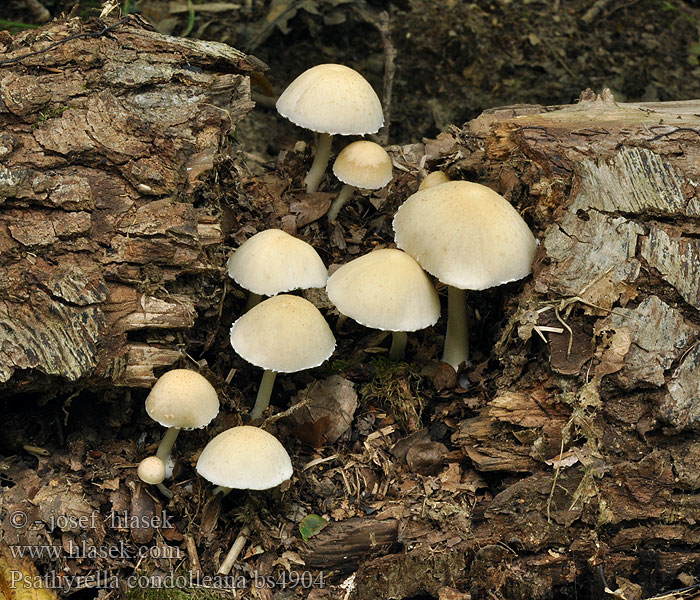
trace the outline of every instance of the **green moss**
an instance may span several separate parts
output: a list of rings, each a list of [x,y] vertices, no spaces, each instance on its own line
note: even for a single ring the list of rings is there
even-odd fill
[[[23,30],[30,29],[34,29],[39,27],[39,25],[17,22],[9,21],[0,19],[0,28],[7,29],[11,33],[15,33]]]
[[[370,364],[374,372],[373,378],[360,389],[360,396],[363,404],[378,404],[388,411],[400,427],[407,432],[415,431],[422,426],[421,416],[424,405],[424,399],[421,393],[423,385],[422,377],[412,366],[406,363],[393,361],[385,358],[377,358],[372,360]]]
[[[36,120],[33,124],[34,129],[41,123],[46,122],[52,119],[56,118],[60,118],[65,111],[70,108],[70,106],[64,105],[52,105],[47,108],[39,112]]]

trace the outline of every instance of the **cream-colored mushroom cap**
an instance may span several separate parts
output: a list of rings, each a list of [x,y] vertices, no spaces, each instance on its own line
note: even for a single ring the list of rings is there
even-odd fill
[[[418,189],[419,191],[445,183],[450,181],[449,177],[442,171],[435,171],[429,173],[421,182]]]
[[[235,280],[241,287],[257,294],[268,296],[297,289],[317,288],[324,287],[328,277],[327,270],[316,250],[309,244],[279,229],[269,229],[257,233],[243,243],[230,257],[227,264],[229,276]]]
[[[370,141],[360,140],[347,145],[338,155],[333,166],[334,175],[342,182],[362,189],[378,189],[387,185],[392,178],[392,161],[386,151],[379,145]]]
[[[293,470],[290,458],[282,444],[271,434],[259,428],[250,426],[238,426],[227,430],[213,438],[204,448],[196,464],[196,471],[211,483],[228,488],[262,490],[274,487],[291,478]]]
[[[209,424],[219,412],[219,401],[216,391],[206,378],[194,371],[186,369],[175,369],[167,372],[158,379],[151,390],[146,400],[146,410],[149,416],[163,426],[187,429],[202,428]]]
[[[444,283],[462,289],[480,290],[523,278],[530,273],[537,244],[532,233],[517,211],[500,195],[483,185],[462,181],[452,181],[419,191],[408,198],[398,210],[393,221],[396,245],[416,259],[423,268]]]
[[[348,135],[362,135],[376,132],[382,127],[384,120],[380,101],[370,84],[356,71],[343,65],[335,64],[320,64],[309,69],[297,77],[281,94],[276,104],[279,113],[297,125],[321,133]]]
[[[326,288],[329,298],[341,313],[368,327],[384,330],[405,332],[418,330],[434,324],[440,317],[440,302],[432,282],[417,262],[405,252],[393,249],[380,249],[355,259],[338,268],[329,279]]]
[[[309,301],[293,295],[281,294],[265,300],[251,309],[233,323],[230,334],[232,346],[237,353],[248,362],[268,370],[279,372],[294,372],[318,366],[331,356],[335,348],[335,339],[328,325],[318,309]]]
[[[156,456],[149,456],[141,461],[138,467],[137,473],[140,479],[146,483],[153,485],[156,485],[164,481],[166,473],[166,466],[163,460]]]

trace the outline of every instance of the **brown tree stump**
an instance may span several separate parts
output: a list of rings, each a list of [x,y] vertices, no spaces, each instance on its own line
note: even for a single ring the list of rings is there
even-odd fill
[[[0,393],[5,395],[37,387],[50,375],[70,381],[99,381],[129,386],[150,386],[154,380],[153,368],[170,365],[183,356],[184,338],[198,316],[219,301],[201,296],[204,279],[221,273],[224,257],[217,251],[223,239],[216,201],[194,202],[196,193],[211,174],[227,134],[252,107],[247,73],[267,68],[259,61],[222,44],[158,35],[134,15],[120,21],[83,23],[78,20],[57,21],[37,31],[0,39],[0,326]]]

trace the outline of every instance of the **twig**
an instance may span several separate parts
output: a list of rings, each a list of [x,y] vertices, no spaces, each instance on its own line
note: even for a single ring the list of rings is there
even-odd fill
[[[596,0],[588,11],[583,15],[581,19],[586,25],[590,25],[606,7],[609,4],[610,0]]]
[[[228,575],[228,574],[235,563],[243,548],[251,532],[251,528],[249,524],[244,525],[239,532],[239,533],[227,555],[217,572],[217,574],[224,575]]]
[[[199,575],[203,574],[196,547],[194,540],[192,536],[188,534],[185,537],[186,547],[188,555],[190,566],[190,571],[195,573]]]
[[[386,10],[377,14],[360,5],[355,7],[360,17],[372,25],[379,31],[382,41],[384,53],[384,74],[382,100],[382,105],[384,117],[384,125],[376,137],[378,141],[381,145],[387,145],[389,141],[390,126],[391,120],[391,109],[393,89],[393,83],[396,69],[395,62],[397,52],[391,40],[391,23],[389,14]]]
[[[547,516],[547,522],[551,524],[551,508],[558,478],[559,478],[562,462],[562,457],[564,449],[564,443],[565,437],[564,432],[564,428],[568,426],[568,422],[561,430],[561,441],[559,459],[557,463],[550,492],[548,499],[546,508]]]
[[[193,11],[197,12],[220,13],[241,9],[241,5],[227,2],[213,2],[195,5],[190,4],[171,3],[169,10],[170,14],[189,13]]]
[[[383,98],[383,108],[385,123],[378,136],[382,145],[387,145],[390,137],[391,112],[393,84],[395,73],[395,61],[397,53],[391,39],[391,23],[388,11],[382,11],[379,16],[379,30],[382,40],[384,51],[384,75]]]
[[[260,428],[265,429],[275,422],[281,419],[289,416],[298,410],[308,405],[311,398],[308,394],[303,400],[294,404],[283,412],[277,413],[265,419],[263,423],[260,426]]]

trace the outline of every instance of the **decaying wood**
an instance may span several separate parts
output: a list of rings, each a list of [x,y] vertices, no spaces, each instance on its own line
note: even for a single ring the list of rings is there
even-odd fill
[[[700,568],[700,546],[695,525],[700,517],[700,286],[700,102],[618,105],[607,91],[600,96],[587,92],[577,105],[558,107],[514,107],[489,111],[465,126],[422,144],[392,149],[395,163],[417,175],[433,168],[445,168],[453,178],[479,179],[506,196],[522,212],[540,239],[532,280],[522,286],[492,353],[502,369],[480,408],[459,423],[452,439],[475,469],[488,474],[494,496],[480,499],[470,516],[471,532],[454,546],[424,537],[413,546],[399,535],[402,551],[361,563],[356,579],[358,598],[401,598],[429,594],[437,597],[454,588],[477,597],[549,598],[569,594],[594,594],[604,586],[632,586],[640,597],[680,587],[676,578]],[[440,531],[451,531],[450,523],[442,522]],[[400,531],[411,520],[400,518]]]
[[[196,192],[210,175],[227,132],[252,108],[247,73],[266,69],[262,63],[222,44],[169,37],[155,33],[136,17],[128,17],[100,36],[103,23],[82,24],[79,20],[56,21],[40,31],[0,40],[0,75],[0,347],[0,380],[7,390],[30,388],[39,376],[58,376],[67,380],[110,380],[120,385],[151,386],[154,367],[169,365],[182,356],[182,341],[172,334],[189,330],[205,305],[198,279],[222,271],[222,253],[212,252],[224,241],[216,205],[193,202]],[[194,278],[189,286],[182,283],[184,277]]]
[[[303,557],[307,566],[320,569],[333,568],[339,568],[343,572],[350,572],[357,568],[358,564],[369,557],[384,552],[398,541],[398,521],[391,519],[378,521],[373,518],[353,518],[342,521],[331,523],[315,536],[307,551]]]

